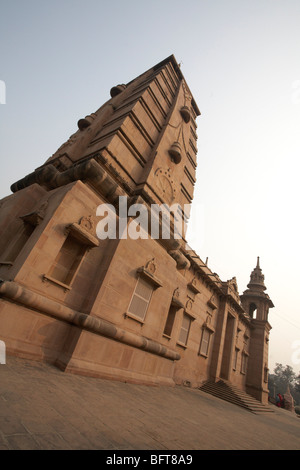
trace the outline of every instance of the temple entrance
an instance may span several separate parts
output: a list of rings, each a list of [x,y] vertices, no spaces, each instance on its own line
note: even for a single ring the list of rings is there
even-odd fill
[[[220,374],[220,377],[228,381],[231,369],[232,349],[233,335],[234,331],[235,317],[228,312],[226,326],[224,344],[223,349],[222,362]]]

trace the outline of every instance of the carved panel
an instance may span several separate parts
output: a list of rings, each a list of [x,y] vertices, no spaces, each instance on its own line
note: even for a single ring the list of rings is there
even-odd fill
[[[159,189],[161,195],[164,200],[169,204],[171,204],[175,198],[176,194],[176,190],[175,187],[174,182],[170,174],[170,169],[168,169],[158,168],[155,173],[155,174],[157,178],[156,180],[156,184]]]

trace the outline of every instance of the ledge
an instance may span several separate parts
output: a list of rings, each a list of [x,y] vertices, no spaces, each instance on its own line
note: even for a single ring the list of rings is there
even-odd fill
[[[92,247],[98,247],[99,245],[99,240],[91,234],[86,230],[82,228],[79,224],[75,223],[73,223],[66,227],[66,231],[69,233],[80,242],[85,245]]]
[[[48,281],[64,289],[65,291],[70,290],[71,290],[71,285],[69,285],[65,284],[60,281],[59,281],[52,277],[45,274],[43,276],[43,282]]]
[[[164,332],[162,336],[168,340],[171,340],[171,336],[170,336],[166,334]]]
[[[215,329],[206,322],[204,322],[202,326],[202,330],[203,329],[209,330],[211,333],[215,333]]]
[[[127,311],[127,312],[124,313],[124,317],[127,318],[127,317],[132,319],[136,321],[142,325],[145,323],[144,320],[137,316]]]
[[[185,314],[190,317],[190,318],[192,321],[196,320],[197,316],[196,318],[196,315],[189,310],[188,311],[185,307],[184,311],[184,315]]]
[[[70,308],[56,301],[34,292],[13,281],[0,281],[0,295],[16,303],[24,306],[30,310],[35,310],[41,313],[76,326],[81,329],[88,331],[97,335],[107,337],[114,340],[162,357],[172,361],[180,360],[181,357],[179,353],[166,347],[166,346],[158,342],[145,337],[120,328],[112,323],[102,319]]]
[[[155,288],[162,287],[163,284],[162,283],[159,279],[152,274],[144,267],[141,267],[137,269],[137,273],[138,273],[154,286]]]
[[[207,305],[214,310],[217,309],[217,305],[214,303],[213,299],[209,299],[207,302]]]
[[[200,352],[198,352],[198,356],[200,356],[206,359],[208,358],[208,354],[204,354]]]
[[[177,307],[178,309],[183,308],[184,308],[184,304],[177,298],[174,296],[173,296],[171,301],[171,305]]]
[[[196,281],[192,280],[194,281],[191,281],[191,282],[187,284],[187,287],[191,290],[196,294],[200,294],[201,293],[200,289],[199,289],[197,284]]]
[[[176,344],[184,349],[187,349],[187,345],[184,344],[178,341],[177,340]]]

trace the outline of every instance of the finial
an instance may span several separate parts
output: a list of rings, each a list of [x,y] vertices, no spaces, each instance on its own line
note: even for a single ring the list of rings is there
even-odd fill
[[[250,282],[248,285],[248,287],[253,289],[254,288],[259,290],[263,289],[264,291],[266,288],[264,284],[264,276],[260,267],[260,258],[258,255],[257,260],[257,264],[255,268],[253,270],[250,276]]]

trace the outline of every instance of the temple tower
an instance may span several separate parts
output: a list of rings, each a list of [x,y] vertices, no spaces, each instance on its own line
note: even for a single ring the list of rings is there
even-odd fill
[[[179,66],[172,55],[129,82],[111,87],[109,99],[97,110],[78,120],[75,131],[43,164],[11,186],[12,194],[0,201],[0,338],[5,340],[9,353],[46,360],[65,370],[104,377],[148,383],[173,383],[174,361],[180,360],[180,354],[161,333],[175,292],[185,292],[190,279],[183,278],[179,270],[188,269],[190,264],[184,253],[184,240],[173,239],[178,220],[185,223],[185,213],[179,209],[191,203],[196,179],[196,158],[197,150],[196,119],[200,113]],[[123,205],[133,210],[137,204],[150,211],[152,205],[165,205],[179,207],[170,216],[170,237],[162,240],[158,238],[111,237],[101,238],[97,229],[102,219],[98,209],[109,208],[115,216],[117,227],[129,225],[136,214],[120,215]],[[161,231],[163,226],[162,215],[158,215]]]
[[[273,303],[270,298],[265,292],[266,288],[264,281],[264,276],[260,267],[260,262],[258,256],[256,265],[251,274],[249,283],[241,298],[242,306],[251,319],[251,335],[249,349],[246,385],[247,392],[264,403],[268,402],[268,349],[269,335],[271,328],[268,318],[269,309],[274,307]]]
[[[258,263],[252,274],[248,288],[242,296],[242,307],[235,277],[224,283],[185,241],[185,233],[177,234],[188,222],[188,209],[193,199],[197,161],[197,118],[200,112],[178,64],[172,55],[126,84],[122,83],[111,88],[110,97],[99,109],[78,120],[75,131],[42,165],[11,185],[12,194],[0,201],[0,341],[5,341],[7,353],[50,362],[64,371],[136,383],[199,386],[209,378],[223,378],[264,401],[267,396],[268,335],[271,328],[268,322],[268,311],[273,305],[265,291],[264,278]],[[112,213],[112,232],[104,229],[109,223],[106,212]],[[153,237],[153,225],[158,229]]]

